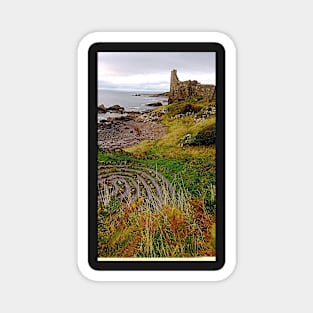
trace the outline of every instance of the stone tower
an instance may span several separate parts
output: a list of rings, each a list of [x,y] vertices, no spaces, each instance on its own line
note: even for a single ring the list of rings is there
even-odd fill
[[[177,70],[175,69],[174,68],[171,72],[170,88],[171,90],[174,89],[172,90],[176,89],[179,82],[179,80],[177,76]]]
[[[169,97],[169,103],[173,102],[170,99],[175,98],[175,97],[177,93],[179,88],[179,84],[180,82],[177,75],[177,71],[178,70],[174,69],[171,71],[170,88]]]

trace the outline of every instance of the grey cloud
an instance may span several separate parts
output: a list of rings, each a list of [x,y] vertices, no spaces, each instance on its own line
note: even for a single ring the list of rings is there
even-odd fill
[[[100,88],[114,88],[155,89],[162,87],[163,90],[169,88],[164,86],[169,85],[170,75],[170,71],[175,67],[178,72],[178,76],[187,79],[202,81],[206,76],[204,83],[210,82],[215,84],[215,53],[205,52],[183,52],[179,53],[173,52],[116,52],[110,53],[102,52],[98,54],[98,64],[99,80],[98,84]],[[138,75],[158,75],[161,80],[152,84],[143,82],[141,83],[132,84],[132,77]],[[124,85],[114,81],[114,77],[120,77],[129,78],[129,83]],[[106,78],[110,76],[110,81]]]
[[[142,91],[168,91],[169,81],[153,83],[146,82],[143,84],[137,85],[139,84],[118,84],[106,81],[99,81],[97,86],[101,89],[113,89],[124,90],[137,91],[135,90]]]

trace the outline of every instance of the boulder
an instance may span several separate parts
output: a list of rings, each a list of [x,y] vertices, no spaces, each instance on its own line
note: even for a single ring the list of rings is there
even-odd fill
[[[109,112],[116,113],[114,112],[119,113],[120,113],[124,112],[124,108],[118,105],[114,105],[112,106],[107,108],[106,111]]]
[[[98,107],[98,111],[103,112],[105,113],[106,111],[106,107],[105,109],[104,104],[100,104]]]
[[[148,106],[157,107],[162,106],[162,103],[160,102],[156,102],[154,103],[150,103],[145,105]]]

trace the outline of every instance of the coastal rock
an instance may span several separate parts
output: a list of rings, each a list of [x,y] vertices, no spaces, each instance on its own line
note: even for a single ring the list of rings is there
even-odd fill
[[[156,102],[152,103],[146,104],[146,106],[157,107],[162,106],[162,103],[160,102]]]
[[[124,108],[118,105],[114,105],[110,107],[109,106],[106,110],[108,111],[106,112],[120,113],[124,112]]]
[[[102,113],[108,113],[106,112],[115,113],[123,113],[125,109],[122,107],[118,105],[114,105],[110,107],[106,108],[105,108],[103,104],[100,104],[98,107],[98,111]]]
[[[110,122],[126,121],[133,119],[132,118],[132,117],[127,115],[125,116],[109,117],[106,119],[109,123]]]
[[[104,104],[100,104],[98,107],[98,111],[100,112],[104,112],[105,114],[106,110],[106,107],[105,109]]]
[[[136,120],[140,122],[145,122],[143,123],[152,122],[160,122],[163,115],[165,114],[166,110],[161,110],[163,111],[153,112],[143,113],[137,116]]]

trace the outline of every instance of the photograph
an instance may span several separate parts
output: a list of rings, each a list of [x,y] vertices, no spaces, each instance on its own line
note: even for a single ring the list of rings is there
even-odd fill
[[[162,261],[166,260],[197,261],[216,261],[216,91],[216,52],[97,52],[97,261]]]

